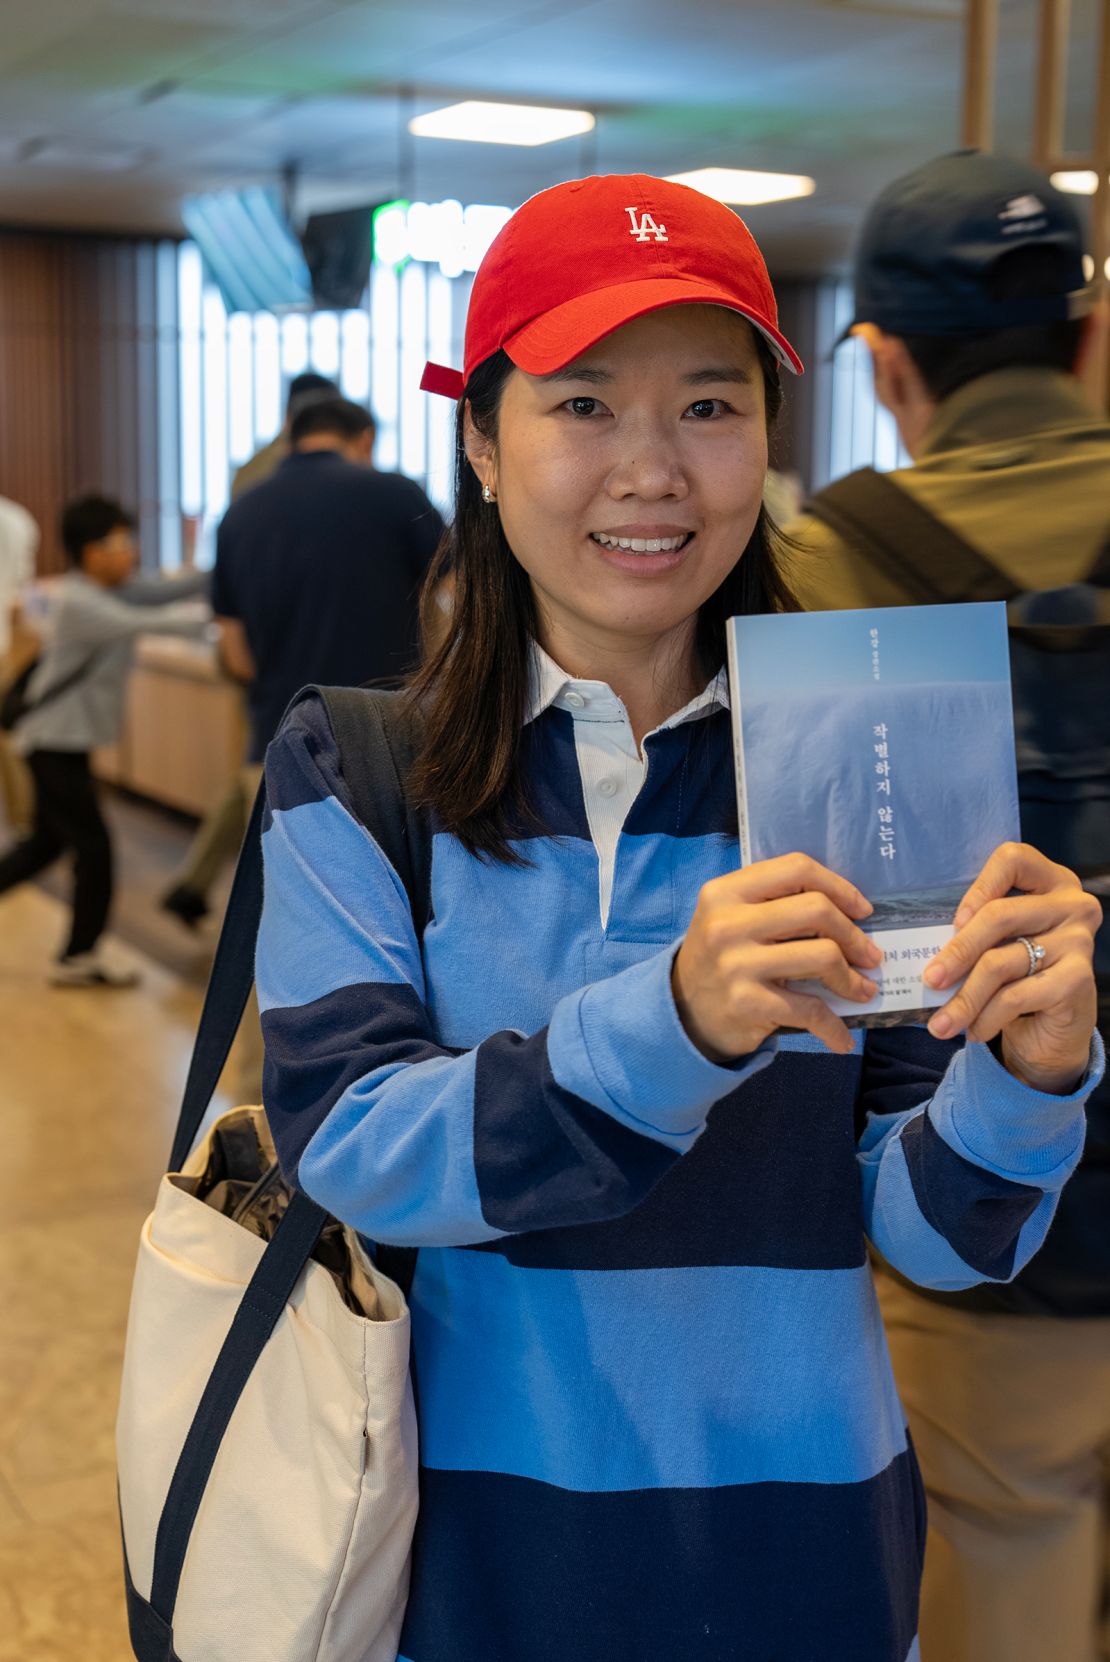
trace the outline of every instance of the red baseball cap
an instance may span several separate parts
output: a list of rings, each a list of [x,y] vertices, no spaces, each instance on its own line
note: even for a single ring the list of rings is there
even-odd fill
[[[539,376],[563,368],[605,336],[639,316],[670,306],[695,303],[716,304],[743,315],[760,331],[781,363],[793,373],[803,373],[802,361],[778,329],[775,297],[762,255],[743,221],[730,208],[692,188],[647,175],[608,175],[561,184],[532,197],[509,220],[490,247],[477,272],[469,304],[463,371],[428,363],[421,388],[459,400],[475,367],[501,349],[525,372]]]

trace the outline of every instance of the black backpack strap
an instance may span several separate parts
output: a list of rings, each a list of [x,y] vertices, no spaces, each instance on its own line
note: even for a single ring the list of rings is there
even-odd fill
[[[906,592],[910,602],[931,604],[1010,600],[1023,591],[992,562],[887,475],[865,467],[830,484],[809,501],[806,509]]]
[[[356,689],[309,689],[293,701],[318,692],[326,705],[337,742],[341,771],[350,787],[356,810],[393,864],[408,892],[418,936],[422,937],[430,902],[431,841],[426,817],[409,808],[404,783],[420,742],[419,724],[399,694]],[[259,790],[244,841],[206,993],[168,1170],[181,1171],[217,1087],[246,1006],[254,976],[254,951],[263,906],[261,834],[265,806],[263,786]]]
[[[422,939],[431,914],[431,833],[428,815],[413,807],[407,782],[423,739],[423,725],[410,700],[397,691],[362,688],[313,688],[324,703],[336,742],[342,775],[349,788],[356,814],[390,860],[407,891],[418,941]],[[418,1249],[377,1244],[375,1262],[408,1296],[414,1278]]]
[[[430,914],[431,839],[428,815],[412,806],[407,782],[423,740],[423,725],[410,700],[401,692],[362,688],[320,687],[310,689],[323,701],[338,748],[341,773],[349,788],[356,814],[389,858],[408,893],[417,939],[422,939]]]

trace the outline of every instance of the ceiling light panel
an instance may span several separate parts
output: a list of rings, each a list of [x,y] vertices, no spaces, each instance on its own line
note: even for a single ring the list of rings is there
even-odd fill
[[[595,117],[587,111],[477,101],[466,101],[416,117],[409,122],[409,130],[414,136],[459,141],[525,146],[538,146],[589,132],[595,125]]]
[[[1093,170],[1063,170],[1051,174],[1051,182],[1059,190],[1073,194],[1094,195],[1097,187],[1097,173]]]
[[[809,196],[815,192],[815,182],[811,177],[781,173],[723,168],[705,168],[668,177],[670,182],[686,185],[729,205],[755,205]]]

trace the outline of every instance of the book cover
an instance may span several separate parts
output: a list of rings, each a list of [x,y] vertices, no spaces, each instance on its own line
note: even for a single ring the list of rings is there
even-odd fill
[[[952,987],[936,993],[920,979],[927,962],[954,933],[952,921],[962,895],[998,844],[1020,836],[1005,604],[1000,602],[738,617],[728,624],[728,651],[742,866],[801,850],[854,883],[876,908],[862,926],[887,953],[876,978],[881,990],[870,1006],[853,1005],[813,986],[850,1025],[885,1025],[920,1019],[952,997]]]

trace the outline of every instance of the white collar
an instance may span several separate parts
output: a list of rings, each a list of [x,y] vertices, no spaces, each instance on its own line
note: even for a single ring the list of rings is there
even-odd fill
[[[534,720],[550,706],[564,710],[578,721],[608,721],[627,718],[624,704],[605,682],[571,678],[534,640],[531,644],[529,697],[525,725]],[[701,692],[654,731],[661,731],[678,726],[713,708],[730,708],[727,670],[723,667]]]

